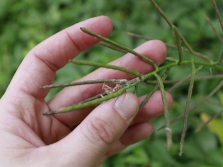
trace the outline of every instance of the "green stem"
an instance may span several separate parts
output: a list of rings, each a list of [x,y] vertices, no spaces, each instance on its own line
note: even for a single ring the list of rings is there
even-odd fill
[[[220,115],[223,114],[223,110],[222,110],[213,116],[207,121],[200,126],[194,131],[197,132],[201,130],[203,128],[209,123]]]
[[[222,53],[218,61],[219,66],[223,60],[223,50]]]
[[[173,24],[172,23],[165,14],[162,10],[157,4],[154,0],[150,0],[153,4],[157,10],[166,21],[169,25],[171,28]]]
[[[211,79],[223,79],[223,74],[220,74],[216,75],[211,75],[200,77],[196,77],[195,80],[196,81],[213,80]],[[190,79],[191,75],[190,73],[186,78],[178,80],[165,80],[163,81],[165,85],[166,84],[171,84],[176,83],[177,85],[177,82],[180,82],[179,85],[184,83],[188,81]],[[149,84],[157,84],[157,80],[146,80],[145,82]],[[169,92],[173,91],[172,90],[172,89],[176,89],[177,88],[173,88],[176,86],[174,85],[175,86],[168,89]],[[200,69],[199,67],[197,70],[196,68],[196,74]]]
[[[158,67],[154,61],[139,53],[126,47],[119,44],[106,38],[95,33],[85,28],[81,27],[80,29],[84,32],[97,38],[105,42],[109,43],[109,44],[119,48],[125,51],[133,54],[134,55],[139,57],[144,61],[152,65],[153,65],[153,66],[156,70]]]
[[[192,71],[190,85],[189,87],[187,100],[186,102],[186,106],[184,114],[184,120],[182,132],[180,143],[180,151],[179,155],[181,156],[183,152],[184,142],[185,137],[187,128],[187,123],[188,117],[190,110],[189,111],[190,103],[191,99],[194,85],[195,74],[196,74],[195,70],[195,66],[193,62],[191,63]]]
[[[220,13],[216,4],[215,0],[212,0],[213,5],[218,18],[222,29],[223,31],[223,23]]]
[[[211,97],[218,91],[223,87],[223,79],[208,95],[197,104],[192,108],[191,108],[189,112],[193,112],[194,111]],[[182,114],[177,117],[171,120],[170,123],[171,124],[175,122],[184,117],[184,114]],[[166,127],[165,126],[164,124],[163,126],[162,126],[157,130],[160,130]]]
[[[148,101],[152,94],[158,89],[159,85],[158,86],[157,82],[156,80],[156,85],[154,87],[150,92],[151,93],[147,94],[143,101],[141,103],[139,107],[139,112],[141,110]],[[167,68],[162,77],[162,81],[164,82],[170,70],[170,68]]]
[[[208,67],[213,67],[221,71],[223,71],[223,67],[217,63],[205,63],[207,62],[194,61],[194,64],[198,65],[202,65]],[[191,59],[190,61],[182,61],[181,65],[182,64],[190,64],[191,63]]]
[[[95,96],[80,102],[77,104],[71,106],[65,107],[55,111],[49,111],[43,114],[46,115],[50,115],[60,113],[64,113],[69,112],[80,109],[91,106],[99,104],[102,102],[103,102],[116,97],[120,95],[126,91],[126,89],[130,88],[137,85],[138,84],[144,80],[144,78],[145,77],[141,76],[142,80],[139,78],[135,78],[129,81],[125,84],[122,85],[120,90],[117,91],[113,93],[108,95],[105,93],[99,94]]]
[[[101,98],[92,100],[93,101],[88,101],[84,103],[79,103],[75,105],[62,108],[58,110],[54,111],[49,111],[44,113],[44,115],[48,115],[47,116],[60,113],[64,113],[69,112],[80,109],[91,106],[99,104],[105,101],[109,100],[118,96],[119,96],[125,92],[125,89],[122,89],[118,91],[111,94],[105,96]]]
[[[170,88],[167,90],[170,92],[177,88],[182,84],[184,83],[192,77],[192,74],[189,74],[189,75],[175,84]],[[195,73],[199,72],[203,67],[204,66],[201,66],[195,70]]]
[[[180,37],[179,32],[175,26],[172,26],[172,27],[174,34],[177,48],[179,57],[178,65],[180,65],[183,59],[183,55],[182,50],[181,41]]]
[[[118,66],[107,64],[98,63],[94,62],[90,62],[81,60],[71,60],[69,61],[75,64],[84,65],[86,65],[98,67],[102,67],[111,69],[116,70],[122,71],[133,75],[139,77],[141,77],[141,74],[133,70],[126,68]]]
[[[152,40],[152,39],[145,37],[141,35],[130,32],[125,32],[126,34],[131,36],[147,40],[147,41]],[[208,61],[209,62],[211,62],[211,58],[210,60],[209,56],[207,56],[199,52],[195,52],[194,50],[194,55],[196,55],[198,57]],[[166,46],[172,48],[177,49],[177,46],[173,44],[166,43],[164,42]],[[191,52],[186,48],[182,47],[182,51],[187,52]]]
[[[158,74],[154,73],[154,76],[157,78],[161,92],[162,96],[162,99],[164,107],[164,114],[166,122],[166,127],[165,125],[166,130],[167,144],[168,151],[171,147],[172,143],[172,133],[170,128],[169,117],[168,104],[166,96],[166,92],[161,78]]]
[[[55,88],[61,87],[62,88],[72,86],[82,85],[91,84],[109,83],[122,84],[124,84],[128,81],[124,79],[104,79],[102,80],[90,80],[75,82],[73,82],[62,84],[46,85],[40,88],[46,89]]]
[[[206,19],[214,32],[218,38],[221,42],[223,45],[223,39],[220,35],[216,29],[213,25],[209,17],[206,15]]]
[[[154,0],[150,0],[154,5],[155,7],[161,15],[166,21],[172,29],[175,27],[174,25],[167,17],[160,7],[156,4]],[[189,52],[193,55],[195,55],[195,50],[194,52],[192,48],[182,35],[176,28],[175,30],[176,32],[182,41],[185,45]],[[209,58],[210,62],[212,62],[211,58],[210,60]]]
[[[102,41],[98,43],[101,44],[101,45],[111,49],[114,50],[124,53],[128,53],[124,50],[109,44],[103,41]]]
[[[141,82],[147,79],[153,75],[154,75],[159,72],[168,68],[170,68],[178,65],[176,64],[178,63],[172,63],[168,64],[164,66],[159,67],[157,70],[145,75],[140,75],[142,76],[133,79],[129,81],[128,82],[127,84],[123,84],[123,89],[125,89],[125,90],[131,87],[135,86]],[[100,94],[95,96],[98,96],[96,97],[95,98],[95,99],[102,98],[100,97],[106,95],[104,94]],[[192,62],[190,61],[182,61],[182,64],[189,64]],[[208,66],[212,66],[212,65],[207,63],[208,64],[204,64]],[[91,102],[92,98],[90,100],[86,100],[90,102]],[[104,101],[107,99],[102,99],[100,100]],[[85,103],[84,101],[80,103]],[[92,105],[94,105],[93,103]],[[93,99],[94,101],[94,98]],[[82,107],[83,109],[83,106]]]

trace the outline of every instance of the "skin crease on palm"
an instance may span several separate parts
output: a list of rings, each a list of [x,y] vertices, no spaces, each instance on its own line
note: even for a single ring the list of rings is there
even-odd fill
[[[137,115],[136,111],[144,97],[136,97],[133,93],[127,92],[117,98],[104,102],[96,107],[91,107],[73,112],[51,116],[42,116],[44,112],[57,109],[83,100],[101,92],[101,85],[88,85],[65,88],[47,102],[44,100],[49,90],[40,89],[41,86],[53,83],[56,71],[64,66],[80,52],[89,48],[99,42],[99,40],[84,33],[80,29],[80,27],[85,27],[103,36],[108,36],[112,30],[112,22],[107,16],[99,16],[76,24],[63,30],[47,39],[32,49],[27,55],[19,67],[5,93],[0,100],[0,166],[8,167],[15,166],[28,167],[33,166],[50,167],[48,166],[60,167],[64,166],[69,167],[75,167],[98,166],[106,158],[124,149],[129,145],[142,140],[150,136],[153,130],[153,127],[149,120],[163,113],[163,105],[160,92],[155,92],[141,111]],[[152,40],[137,47],[135,50],[155,61],[158,66],[164,61],[167,51],[165,45],[160,41],[156,40]],[[130,68],[144,74],[153,70],[152,66],[147,64],[133,55],[129,53],[110,63],[113,64]],[[107,79],[115,78],[130,79],[134,77],[122,72],[101,68],[78,80]],[[171,107],[172,103],[171,95],[167,93],[168,106]]]

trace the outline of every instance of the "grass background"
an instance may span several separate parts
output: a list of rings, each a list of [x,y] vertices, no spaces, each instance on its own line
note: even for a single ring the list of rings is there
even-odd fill
[[[114,29],[109,38],[130,48],[134,48],[144,42],[144,40],[131,37],[122,32],[128,31],[140,34],[146,37],[163,40],[165,42],[174,43],[174,37],[172,31],[153,6],[148,0],[115,0],[111,1],[87,0],[50,0],[46,1],[42,0],[24,0],[20,1],[12,0],[0,0],[0,7],[0,97],[3,95],[12,77],[25,55],[36,45],[50,36],[63,29],[76,23],[94,16],[105,15],[109,16],[112,20],[114,25]],[[112,166],[125,167],[171,167],[175,166],[200,167],[218,167],[223,166],[223,161],[222,157],[223,153],[223,119],[222,115],[216,119],[207,127],[196,133],[193,132],[204,120],[220,111],[223,103],[223,94],[221,90],[206,103],[199,108],[189,116],[188,129],[185,141],[184,152],[183,156],[179,157],[179,143],[182,124],[181,120],[172,125],[174,143],[172,149],[168,152],[165,145],[165,132],[156,130],[164,123],[164,118],[160,117],[153,120],[155,130],[152,136],[146,140],[129,147],[120,153],[111,157],[102,164],[101,167],[108,167]],[[175,0],[169,1],[157,0],[157,2],[169,18],[177,27],[193,48],[195,50],[207,55],[214,61],[217,61],[223,50],[222,44],[211,29],[205,18],[205,14],[211,18],[213,24],[222,36],[222,31],[212,5],[211,0]],[[80,54],[79,59],[101,62],[108,62],[121,56],[122,54],[97,45],[86,51]],[[55,83],[62,83],[75,80],[95,69],[91,67],[83,67],[70,64],[57,72]],[[220,79],[204,81],[196,81],[191,105],[193,106],[208,94],[219,83]],[[174,99],[176,100],[171,111],[171,119],[183,113],[187,94],[188,83],[186,83],[172,93]],[[190,73],[190,67],[184,66],[172,68],[167,79],[182,79]],[[223,73],[214,69],[204,68],[197,76],[203,76]],[[151,85],[142,84],[139,91],[139,95],[150,91]],[[223,1],[216,0],[217,5],[223,17]],[[168,56],[173,57],[177,56],[177,51],[170,48],[168,51]],[[46,98],[48,99],[53,96],[60,89],[53,89]],[[186,58],[191,56],[185,53]],[[167,83],[166,88],[170,87]]]

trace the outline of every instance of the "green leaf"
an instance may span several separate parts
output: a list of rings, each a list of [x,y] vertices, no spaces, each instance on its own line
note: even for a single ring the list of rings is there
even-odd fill
[[[149,158],[145,151],[145,150],[142,149],[144,148],[139,148],[132,153],[134,154],[131,154],[125,158],[125,163],[130,164],[144,165],[150,162]]]
[[[219,91],[218,94],[219,99],[222,105],[223,105],[223,92],[221,91]]]
[[[222,145],[223,145],[223,131],[221,127],[223,127],[223,118],[217,118],[213,120],[206,126],[210,129],[211,133],[212,132],[218,136],[218,138]],[[202,115],[201,113],[201,120],[204,122],[208,121],[210,118],[211,117],[207,114],[203,113]]]

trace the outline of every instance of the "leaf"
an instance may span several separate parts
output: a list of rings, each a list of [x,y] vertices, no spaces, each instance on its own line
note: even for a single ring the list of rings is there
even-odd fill
[[[132,153],[134,154],[131,154],[125,158],[125,162],[129,164],[134,164],[143,165],[148,163],[149,162],[149,158],[145,151],[145,150],[142,149],[144,148],[139,148]]]
[[[222,105],[223,105],[223,92],[220,92],[219,90],[218,94],[217,94]]]
[[[223,118],[217,118],[213,120],[207,125],[208,129],[216,135],[217,135],[218,138],[222,145],[223,145],[223,132],[222,128],[219,127],[223,127]],[[201,120],[204,122],[208,121],[210,118],[211,117],[207,114],[203,113],[201,115]]]

